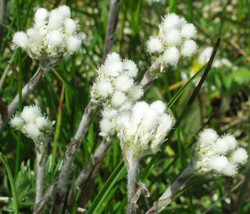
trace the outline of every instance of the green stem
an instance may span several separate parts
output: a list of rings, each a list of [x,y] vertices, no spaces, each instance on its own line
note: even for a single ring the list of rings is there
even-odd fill
[[[18,199],[16,190],[15,185],[15,184],[12,173],[11,174],[11,170],[6,157],[1,153],[0,154],[0,159],[3,163],[7,172],[11,188],[13,200],[13,204],[14,214],[18,214],[19,213],[18,208]]]

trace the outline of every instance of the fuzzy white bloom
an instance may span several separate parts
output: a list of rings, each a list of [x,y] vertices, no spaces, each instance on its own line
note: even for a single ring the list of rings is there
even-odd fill
[[[113,89],[112,85],[108,79],[103,79],[105,78],[101,79],[99,79],[101,80],[97,82],[95,86],[96,88],[96,92],[98,97],[99,96],[105,98],[110,95],[113,91]]]
[[[117,78],[115,81],[115,85],[116,89],[120,90],[121,91],[127,92],[133,85],[134,84],[133,79],[128,76],[124,74],[123,74],[118,77]]]
[[[98,102],[102,102],[103,106],[111,105],[110,107],[116,108],[120,108],[120,107],[125,101],[128,102],[133,101],[138,99],[142,96],[143,92],[139,85],[135,84],[134,80],[136,77],[138,70],[137,66],[133,61],[129,60],[122,60],[119,55],[120,54],[114,53],[110,53],[107,57],[103,65],[102,64],[98,71],[98,76],[91,90],[91,96],[93,101]]]
[[[195,38],[196,36],[197,31],[194,25],[192,24],[185,24],[181,29],[181,36],[187,39]]]
[[[127,98],[125,94],[123,92],[117,91],[117,93],[116,91],[112,97],[111,102],[114,107],[119,107],[125,102]]]
[[[138,69],[136,64],[131,60],[125,59],[123,62],[123,67],[124,73],[131,77],[136,77],[138,73]]]
[[[74,36],[70,36],[69,38],[68,36],[67,43],[67,48],[70,53],[73,53],[79,50],[81,46],[81,40]]]
[[[25,106],[23,110],[20,115],[18,114],[13,117],[10,122],[10,125],[14,128],[21,131],[24,134],[28,137],[32,139],[35,143],[47,143],[48,139],[48,136],[52,133],[53,129],[53,122],[49,121],[47,117],[43,116],[41,111],[39,107],[37,106]]]
[[[214,158],[213,156],[209,162],[211,163],[209,163],[211,168],[219,173],[221,173],[225,167],[226,167],[228,163],[228,159],[224,156],[214,156]]]
[[[176,45],[180,44],[182,40],[180,32],[178,29],[173,29],[169,31],[164,38],[165,41],[170,45]]]
[[[77,30],[77,26],[76,22],[72,19],[66,19],[64,24],[65,32],[66,34],[70,35],[74,34]]]
[[[130,112],[125,115],[119,116],[118,119],[120,122],[120,124],[118,136],[120,140],[122,150],[125,156],[125,161],[129,161],[131,157],[139,159],[144,156],[155,153],[159,150],[161,145],[164,141],[168,132],[171,128],[172,124],[172,120],[169,115],[162,111],[165,107],[161,101],[157,101],[157,103],[154,103],[149,106],[146,102],[140,102],[136,103]],[[158,112],[159,106],[161,110]],[[157,105],[157,110],[154,109]],[[167,130],[165,127],[167,124]]]
[[[27,47],[28,39],[27,35],[23,32],[18,32],[14,34],[13,39],[13,43],[17,46],[24,49]]]
[[[20,115],[23,120],[27,123],[30,122],[30,123],[34,123],[38,116],[39,118],[41,115],[41,111],[39,107],[37,106],[25,106],[23,110]]]
[[[164,49],[163,50],[163,45],[160,39],[156,37],[150,37],[150,38],[147,43],[147,47],[149,52],[152,53],[158,52],[158,53],[163,51]]]
[[[10,122],[10,125],[15,128],[18,129],[20,129],[24,124],[24,120],[18,116],[16,116],[12,118]]]
[[[36,10],[34,17],[34,25],[35,29],[40,30],[38,29],[44,28],[45,28],[45,27],[47,23],[47,19],[49,15],[48,9],[47,11],[45,8],[40,8]]]
[[[194,153],[193,164],[198,173],[205,173],[212,172],[216,174],[222,174],[228,176],[234,176],[238,171],[239,165],[246,163],[248,156],[246,150],[242,148],[237,148],[237,142],[234,136],[228,134],[221,137],[219,137],[215,131],[211,129],[206,129],[199,134],[198,140],[194,148]]]
[[[128,92],[128,98],[132,100],[133,101],[138,100],[142,97],[144,92],[143,91],[141,86],[137,85],[136,85],[132,87],[131,87],[129,91]]]
[[[178,62],[187,58],[191,57],[195,54],[197,49],[197,45],[192,39],[196,37],[196,29],[194,25],[187,22],[184,18],[180,17],[175,14],[169,14],[164,17],[162,22],[159,26],[159,34],[154,37],[150,37],[147,43],[148,52],[152,54],[156,61],[159,65],[172,66],[177,66]]]
[[[153,103],[149,106],[157,112],[157,113],[161,114],[165,112],[166,108],[166,107],[162,101],[157,101]]]
[[[81,46],[82,42],[86,37],[86,35],[81,33],[77,34],[77,24],[74,20],[70,18],[71,13],[69,7],[65,6],[61,6],[56,8],[50,12],[44,8],[40,8],[36,10],[34,17],[34,26],[25,32],[18,32],[14,34],[13,38],[13,42],[15,45],[24,49],[31,58],[43,61],[45,65],[49,66],[55,64],[63,58],[67,58],[71,55],[79,50]]]
[[[245,164],[247,162],[248,156],[246,150],[242,148],[239,148],[233,152],[230,158],[231,161],[236,164]]]
[[[98,70],[98,75],[91,89],[91,97],[92,101],[99,104],[103,108],[102,115],[102,119],[100,122],[100,135],[106,138],[114,137],[117,133],[120,122],[121,121],[117,121],[118,115],[125,115],[129,111],[130,111],[135,102],[141,98],[143,94],[143,88],[138,84],[134,82],[138,72],[138,69],[136,65],[133,61],[126,59],[122,60],[119,54],[115,53],[108,54],[104,63]],[[112,117],[108,116],[112,112]]]
[[[169,64],[173,66],[176,66],[179,60],[180,56],[178,49],[175,47],[171,47],[165,51],[163,55],[163,59],[165,64]]]
[[[206,129],[199,134],[199,139],[202,144],[204,144],[208,145],[215,142],[218,138],[218,135],[215,130],[211,129]]]
[[[197,44],[192,40],[189,40],[185,41],[181,49],[181,52],[182,56],[187,57],[191,57],[197,50]]]

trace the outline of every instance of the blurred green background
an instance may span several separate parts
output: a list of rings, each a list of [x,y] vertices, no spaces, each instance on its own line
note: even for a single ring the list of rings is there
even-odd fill
[[[141,161],[139,178],[148,188],[151,195],[148,199],[143,193],[138,202],[138,213],[144,213],[152,204],[175,179],[180,171],[189,163],[191,155],[191,146],[195,141],[195,137],[200,130],[205,127],[214,128],[220,134],[227,132],[234,134],[240,145],[250,151],[249,146],[250,115],[249,106],[250,77],[249,64],[249,5],[247,0],[189,0],[185,1],[169,0],[123,0],[120,7],[119,20],[112,50],[121,54],[122,58],[129,58],[135,61],[139,68],[139,81],[152,62],[150,54],[146,50],[146,42],[150,36],[158,34],[158,26],[161,21],[161,17],[170,12],[183,16],[197,27],[198,35],[197,41],[199,48],[196,57],[185,62],[176,69],[164,73],[155,81],[153,86],[147,93],[144,99],[149,102],[160,99],[167,103],[171,100],[181,87],[186,86],[181,95],[171,106],[169,110],[173,117],[177,120],[199,81],[200,74],[190,84],[185,85],[191,76],[197,72],[202,66],[198,59],[199,53],[207,47],[214,45],[218,37],[222,38],[221,45],[217,54],[216,60],[226,59],[228,63],[212,67],[204,85],[195,101],[162,151],[155,156],[146,158]],[[89,90],[97,73],[96,71],[101,61],[104,45],[108,16],[109,0],[70,0],[66,1],[26,0],[0,0],[7,7],[0,12],[0,99],[7,106],[22,87],[36,71],[38,63],[30,59],[26,53],[15,49],[11,41],[14,32],[28,29],[33,23],[34,7],[44,7],[51,9],[61,4],[66,4],[72,9],[73,17],[79,20],[80,31],[87,33],[87,39],[81,51],[66,61],[62,62],[47,75],[39,86],[23,105],[38,104],[57,124],[50,148],[56,151],[51,158],[58,163],[56,170],[52,170],[49,162],[47,169],[47,184],[57,176],[66,146],[73,136],[85,108],[90,98]],[[247,172],[246,165],[235,178],[224,177],[202,176],[193,178],[180,193],[175,202],[170,205],[163,213],[219,213],[234,213],[239,202],[238,195]],[[87,203],[83,197],[79,196],[79,207],[86,206],[90,213],[124,213],[126,205],[126,170],[120,163],[122,159],[118,141],[116,139],[103,162],[99,173],[84,186],[83,195],[91,198]],[[15,180],[20,206],[20,213],[32,213],[34,193],[34,164],[35,156],[33,143],[29,139],[12,129],[8,125],[0,135],[0,150],[7,158]],[[97,115],[93,122],[77,156],[71,178],[73,180],[90,158],[90,156],[102,139],[98,135],[100,115]],[[4,165],[0,164],[0,196],[11,197],[11,191]],[[250,213],[250,197],[248,192],[242,203],[242,208],[239,213]],[[0,213],[12,212],[12,205],[0,200]],[[23,109],[21,103],[18,109]],[[58,104],[63,100],[63,105]]]

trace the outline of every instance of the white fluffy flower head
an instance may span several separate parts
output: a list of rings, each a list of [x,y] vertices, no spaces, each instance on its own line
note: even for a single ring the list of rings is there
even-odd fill
[[[22,112],[21,113],[16,115],[11,119],[10,124],[15,129],[19,130],[28,137],[32,139],[35,143],[47,143],[47,140],[50,134],[52,133],[53,129],[53,122],[50,121],[46,116],[42,115],[41,109],[38,106],[34,105],[32,106],[25,106]]]
[[[43,61],[48,64],[50,61],[50,64],[57,62],[63,58],[67,58],[79,50],[82,42],[83,38],[82,34],[77,33],[77,22],[70,18],[71,14],[70,8],[64,5],[54,9],[50,12],[44,8],[40,8],[36,10],[34,17],[34,26],[25,32],[18,32],[14,34],[13,38],[13,42],[16,46],[21,48],[28,53],[31,58]]]
[[[138,72],[138,69],[136,65],[133,61],[129,60],[122,60],[119,55],[120,54],[114,53],[110,53],[107,57],[103,65],[99,68],[97,77],[95,82],[92,87],[91,92],[92,101],[101,103],[103,107],[116,108],[120,108],[124,103],[140,99],[143,94],[141,87],[134,82]]]
[[[205,173],[212,172],[215,174],[222,174],[228,176],[233,176],[238,173],[238,168],[242,165],[246,163],[248,156],[246,150],[240,147],[237,147],[237,142],[233,135],[227,134],[223,136],[219,137],[215,131],[211,129],[206,129],[199,134],[197,142],[194,148],[194,154],[193,163],[198,173]]]
[[[135,158],[139,159],[144,156],[155,153],[159,150],[161,145],[166,138],[167,133],[168,133],[172,126],[172,120],[170,116],[165,112],[166,107],[160,100],[149,105],[144,102],[137,102],[129,112],[118,117],[119,122],[120,120],[118,137],[119,137],[122,149],[125,156],[125,160],[129,161],[128,159],[133,156]]]
[[[193,24],[189,23],[183,18],[177,15],[172,13],[167,15],[163,18],[162,22],[159,27],[159,34],[154,37],[150,37],[147,43],[147,47],[148,51],[155,59],[158,64],[168,66],[177,66],[180,61],[186,58],[192,57],[196,53],[197,45],[193,39],[195,39],[197,31],[195,26]]]

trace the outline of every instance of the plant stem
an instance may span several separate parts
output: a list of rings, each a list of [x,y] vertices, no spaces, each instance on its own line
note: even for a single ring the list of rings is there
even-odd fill
[[[140,83],[140,86],[144,89],[142,90],[146,91],[151,87],[152,83],[157,77],[157,72],[159,68],[159,65],[156,65],[158,64],[154,62],[149,68],[145,74],[144,75]]]
[[[63,165],[61,171],[59,175],[59,180],[58,180],[56,197],[53,208],[52,213],[58,214],[57,213],[62,213],[63,205],[64,201],[67,190],[67,187],[68,179],[71,173],[70,173],[73,162],[77,151],[81,144],[83,138],[87,132],[89,126],[91,121],[98,109],[98,105],[95,103],[90,102],[86,108],[81,120],[80,124],[75,135],[73,139],[68,145],[67,147]]]
[[[73,206],[75,201],[75,197],[77,192],[83,184],[90,176],[94,169],[95,169],[96,172],[100,168],[100,164],[107,153],[107,152],[110,147],[112,140],[113,139],[107,139],[109,140],[103,139],[102,141],[96,150],[94,154],[93,154],[89,163],[87,163],[78,176],[74,184],[71,188],[68,197],[68,206],[71,207]]]
[[[24,101],[27,99],[28,95],[30,95],[34,90],[44,75],[45,71],[40,65],[38,69],[36,72],[31,78],[28,82],[22,89],[22,101]],[[17,94],[11,103],[8,108],[8,114],[9,116],[13,114],[18,108],[19,99],[19,95]],[[7,121],[8,120],[0,122],[0,131],[2,130]]]
[[[118,15],[120,3],[121,0],[111,0],[110,3],[110,7],[108,17],[108,24],[106,32],[105,40],[104,49],[102,60],[102,64],[104,61],[106,56],[111,49],[111,47],[113,43],[115,32],[118,21]]]
[[[153,214],[158,213],[161,211],[171,203],[175,200],[175,196],[181,187],[185,185],[190,179],[192,176],[194,172],[194,169],[192,165],[190,164],[185,168],[174,183],[166,189],[162,196],[155,202],[152,208],[148,210],[146,214]]]
[[[45,168],[47,157],[47,143],[41,144],[36,143],[36,150],[37,164],[37,168],[36,185],[36,192],[35,205],[35,209],[34,209],[35,211],[38,204],[41,200],[43,195],[44,186]]]
[[[128,197],[127,210],[127,214],[135,214],[136,212],[136,203],[133,199],[136,192],[136,184],[137,178],[136,180],[137,174],[136,176],[137,170],[138,162],[139,161],[135,160],[130,164],[128,164],[127,168],[128,174],[128,178],[127,193]]]

